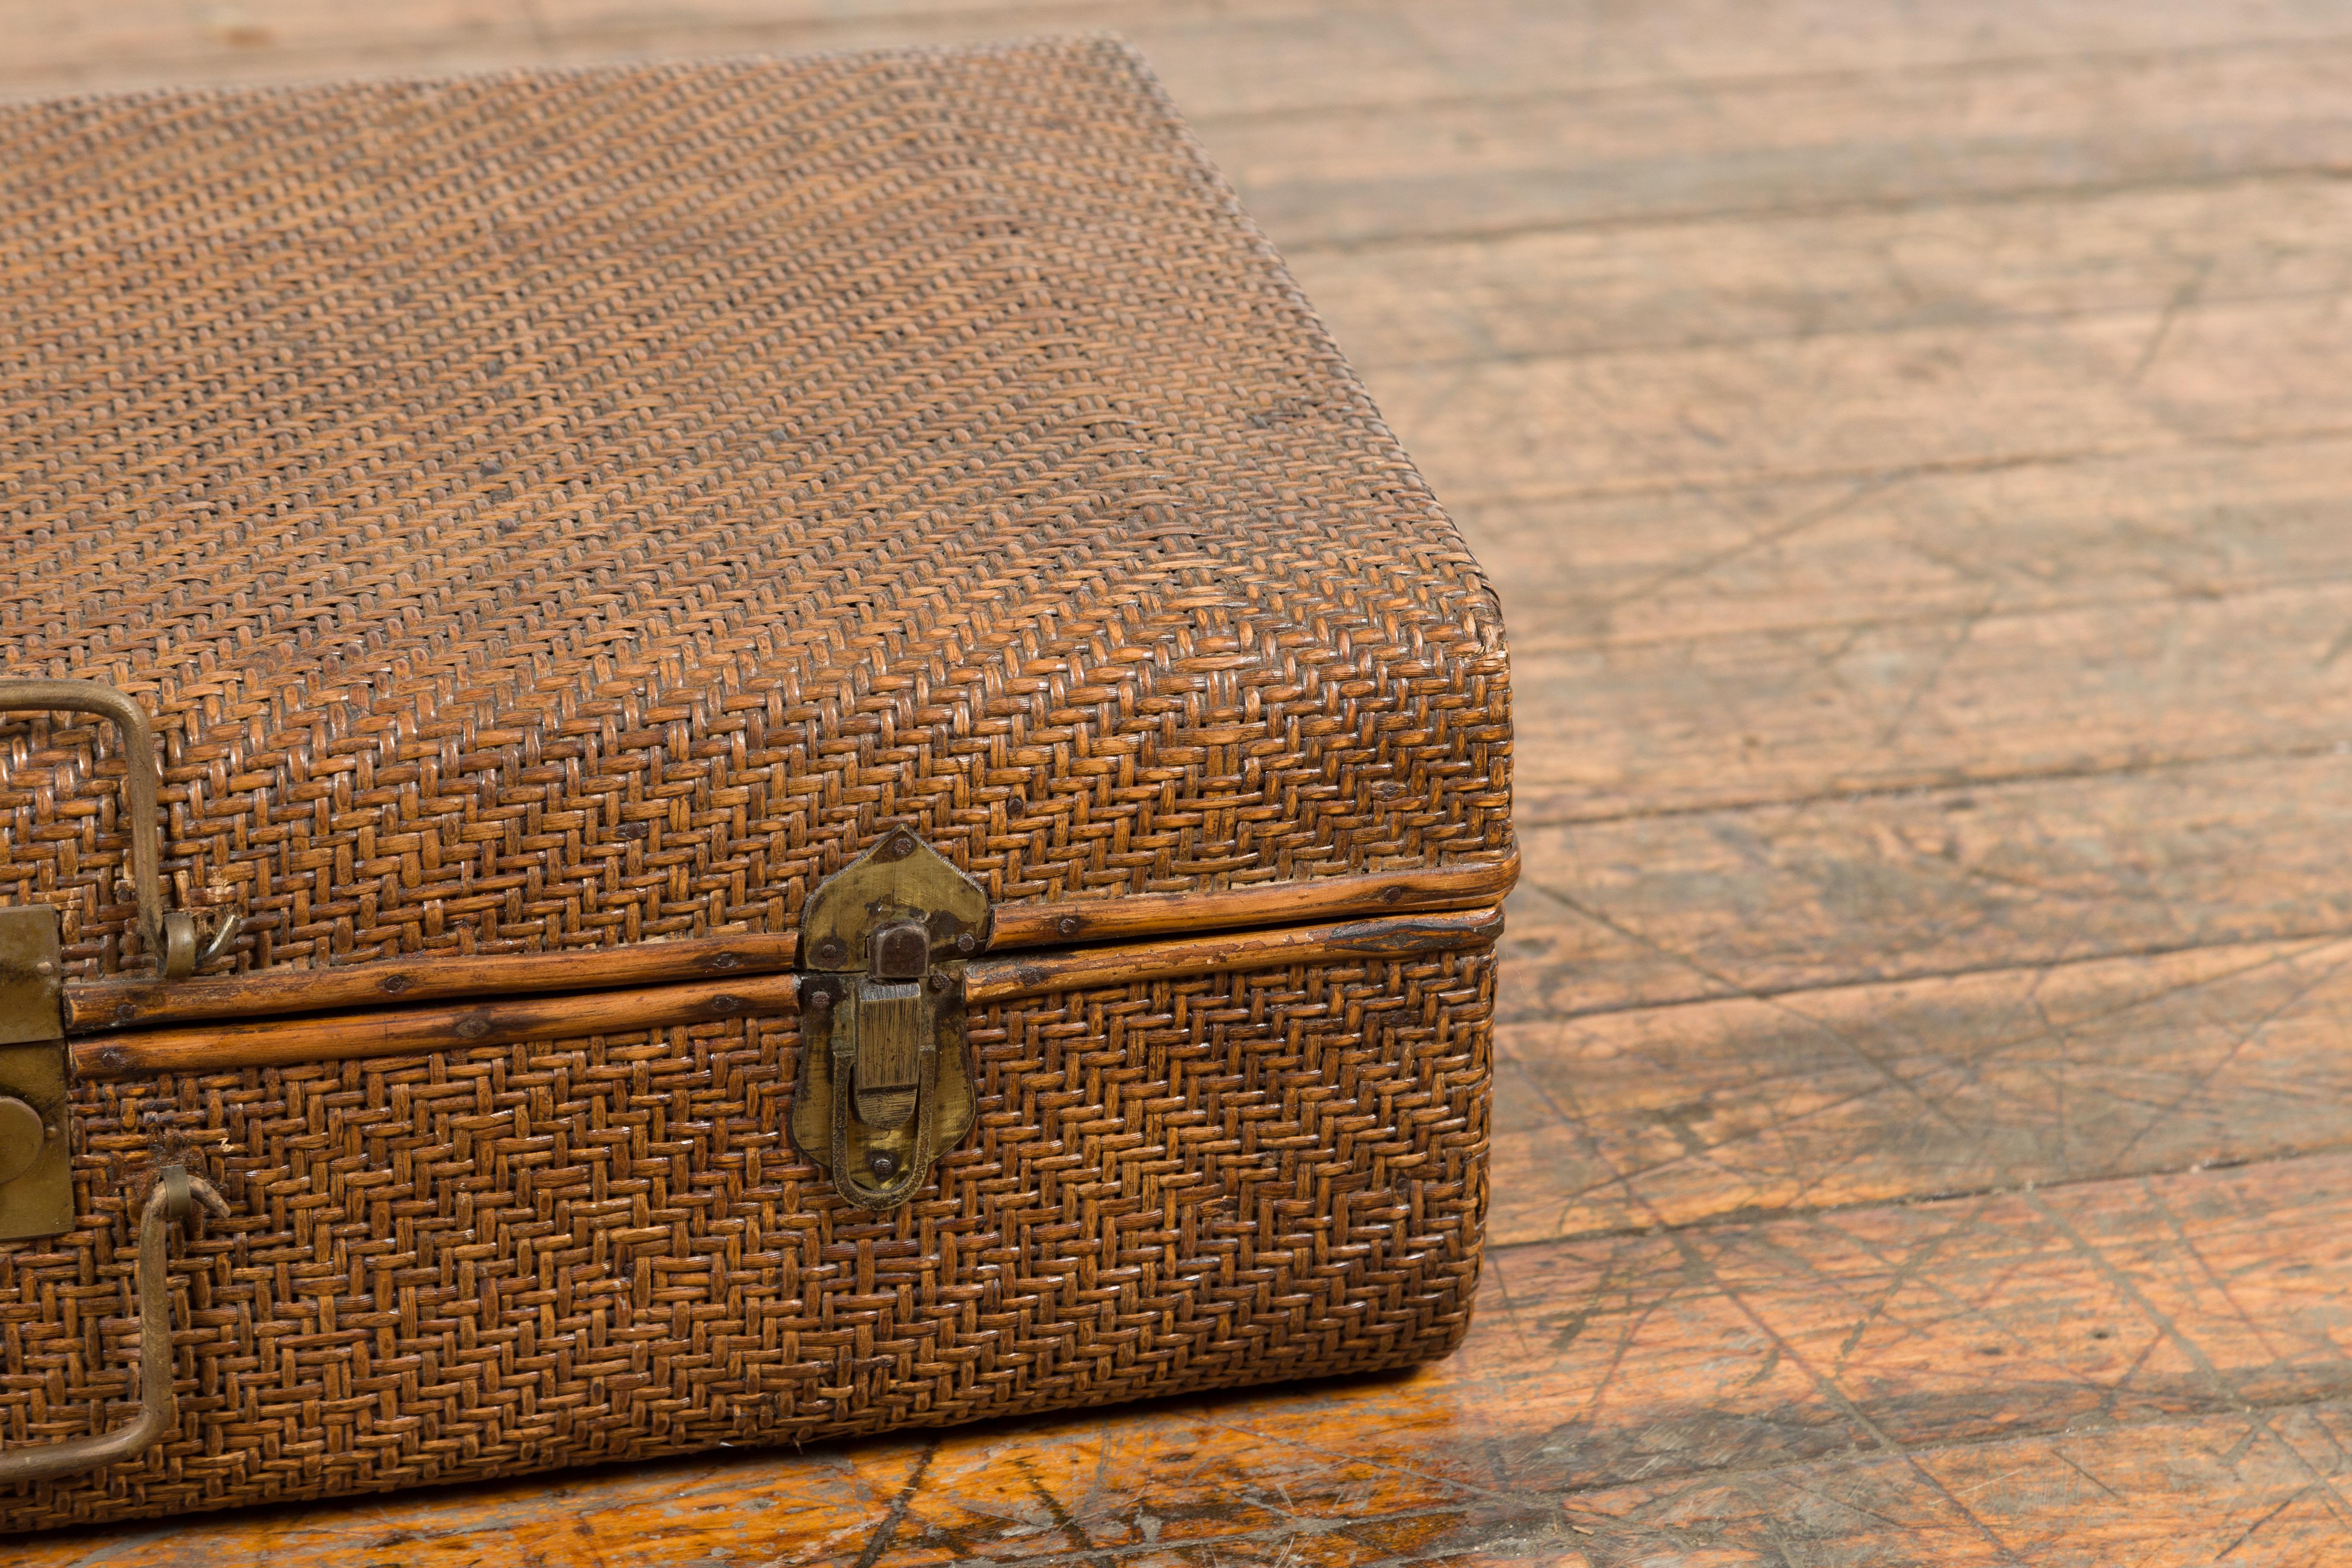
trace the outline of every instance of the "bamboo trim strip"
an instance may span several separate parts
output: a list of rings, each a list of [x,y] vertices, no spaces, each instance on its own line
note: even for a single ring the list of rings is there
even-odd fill
[[[403,958],[335,969],[286,968],[176,983],[141,977],[69,985],[65,993],[68,1035],[90,1035],[179,1023],[222,1022],[355,1009],[381,1004],[620,989],[779,973],[793,967],[796,943],[793,933],[754,933],[646,942],[549,953]],[[1094,903],[1003,907],[993,912],[989,952],[1181,931],[1199,933],[1279,925],[1298,926],[1359,916],[1481,905],[1499,900],[1517,880],[1520,863],[1516,849],[1506,860],[1242,888],[1219,892],[1129,896]]]
[[[505,955],[410,957],[334,969],[283,968],[175,983],[143,977],[68,985],[66,1031],[74,1036],[203,1020],[235,1020],[453,998],[593,991],[776,973],[793,968],[797,945],[793,934],[754,933],[642,942],[556,952]]]
[[[1214,892],[1126,895],[1092,901],[1000,907],[992,914],[990,952],[1082,942],[1117,940],[1178,932],[1194,933],[1272,926],[1297,926],[1361,916],[1481,906],[1496,902],[1511,889],[1519,876],[1520,859],[1515,845],[1506,858],[1430,868],[1255,884]]]
[[[164,1029],[71,1043],[77,1076],[121,1078],[166,1072],[212,1072],[383,1056],[407,1056],[533,1039],[568,1039],[797,1010],[798,976],[787,973],[442,1007],[384,1010],[225,1026]],[[966,968],[966,1000],[976,1006],[1061,992],[1355,959],[1379,960],[1483,945],[1502,932],[1502,910],[1494,906],[1479,910],[1383,919],[974,962]]]
[[[73,1042],[70,1047],[76,1076],[117,1078],[163,1072],[212,1072],[254,1067],[282,1067],[363,1057],[401,1057],[531,1039],[571,1039],[796,1009],[798,977],[790,973],[461,1005],[355,1013],[236,1026],[178,1028]]]
[[[966,1003],[974,1006],[1072,990],[1194,977],[1216,973],[1335,962],[1352,958],[1386,959],[1477,945],[1496,940],[1503,927],[1499,905],[1474,910],[1370,920],[1325,926],[1249,932],[982,961],[971,965],[966,973]]]

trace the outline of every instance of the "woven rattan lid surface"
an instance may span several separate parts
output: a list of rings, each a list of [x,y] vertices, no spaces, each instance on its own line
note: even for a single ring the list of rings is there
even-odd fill
[[[171,866],[183,903],[244,912],[240,963],[343,963],[403,952],[535,951],[739,929],[788,930],[808,889],[897,824],[911,825],[1005,901],[1113,897],[1496,858],[1507,847],[1507,705],[1499,625],[1477,569],[1309,310],[1129,51],[1085,39],[993,48],[72,100],[0,109],[0,674],[99,679],[140,696],[163,734]],[[0,900],[57,904],[79,969],[135,968],[115,738],[65,715],[0,719]]]

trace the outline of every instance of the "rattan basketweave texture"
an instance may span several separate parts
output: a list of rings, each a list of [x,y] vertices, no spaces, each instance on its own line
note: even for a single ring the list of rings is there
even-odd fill
[[[166,864],[182,904],[244,914],[232,969],[533,952],[791,927],[812,888],[901,824],[1007,904],[1078,903],[1507,858],[1507,682],[1496,604],[1469,555],[1273,255],[1124,46],[1086,39],[981,49],[88,99],[0,108],[0,672],[110,681],[154,712],[165,771]],[[133,1463],[0,1495],[11,1530],[439,1482],[734,1443],[794,1441],[1412,1362],[1444,1353],[1465,1327],[1480,1246],[1492,946],[1084,990],[972,1009],[979,1123],[919,1201],[881,1215],[845,1207],[782,1133],[798,1043],[791,1016],[379,1058],[86,1082],[76,1088],[77,1231],[0,1247],[0,1447],[98,1431],[131,1393],[131,1232],[159,1160],[186,1159],[230,1205],[173,1252],[180,1430]],[[115,738],[83,719],[0,718],[0,900],[58,908],[74,976],[137,972]]]

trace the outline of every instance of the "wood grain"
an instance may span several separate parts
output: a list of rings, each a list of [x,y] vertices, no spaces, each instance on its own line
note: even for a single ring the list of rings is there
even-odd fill
[[[1576,1498],[1560,1518],[1580,1552],[1568,1560],[1609,1568],[1663,1561],[1696,1564],[1783,1564],[1792,1545],[1822,1560],[2099,1568],[2120,1562],[2154,1568],[2201,1568],[2216,1563],[2314,1564],[2341,1561],[2352,1542],[2339,1466],[2352,1426],[2352,1407],[2333,1400],[2264,1415],[2212,1416],[1754,1472],[1718,1484],[1635,1486]]]
[[[2284,0],[2239,6],[2002,4],[1998,0],[1961,0],[1924,14],[1892,0],[1835,0],[1828,5],[1739,5],[1736,0],[1675,0],[1612,12],[1510,0],[1459,0],[1443,9],[1371,0],[1159,0],[1155,3],[1021,4],[1009,0],[875,0],[830,6],[803,0],[539,0],[533,10],[551,45],[572,51],[684,49],[695,41],[800,47],[988,36],[1082,27],[1115,27],[1139,41],[1195,116],[1284,115],[1329,108],[1419,105],[1432,100],[1582,93],[1671,83],[1954,66],[2045,56],[2225,47],[2251,43],[2339,38],[2347,31],[2341,11],[2315,0]]]
[[[1447,952],[1491,944],[1504,929],[1500,906],[1382,917],[1330,924],[1236,931],[983,959],[971,963],[966,972],[966,998],[975,1005],[1064,991],[1347,960],[1392,958],[1408,954]]]
[[[1517,721],[1553,740],[1522,763],[1516,805],[1520,827],[2039,778],[2054,779],[2231,759],[2332,756],[2352,732],[2334,647],[2352,620],[2352,585],[2325,581],[2224,597],[1738,635],[1673,644],[1522,656]]]
[[[1514,1025],[1499,1030],[1494,1234],[1499,1242],[1788,1208],[1816,1208],[2267,1159],[2352,1143],[2352,1079],[2344,1068],[2343,1022],[2352,1000],[2352,944],[2336,941],[2200,948],[2155,959],[2105,960]]]
[[[2342,436],[2254,444],[2201,444],[2116,456],[1846,478],[1727,480],[1674,492],[1482,503],[1461,509],[1460,521],[1496,572],[1521,654],[1576,653],[1601,647],[1906,622],[1944,622],[2114,605],[2201,600],[2344,580],[2335,480],[2352,451]]]
[[[2074,316],[2338,294],[2347,279],[2343,243],[2352,226],[2352,195],[2326,173],[2293,174],[2115,190],[2034,192],[1999,201],[1913,205],[1892,209],[1766,213],[1297,252],[1292,267],[1356,363],[1368,371],[1720,345],[1888,331],[2020,324]]]
[[[365,6],[327,5],[309,0],[231,0],[197,6],[163,0],[111,0],[104,5],[47,6],[26,0],[9,0],[0,6],[0,33],[11,44],[0,70],[0,97],[35,97],[197,80],[235,81],[354,72],[373,74],[490,68],[524,62],[541,50],[527,7],[514,0],[393,0]]]
[[[2339,8],[2322,0],[2276,0],[2222,7],[2188,3],[2059,5],[1959,0],[1925,12],[1895,0],[1830,0],[1759,7],[1727,0],[1677,0],[1607,13],[1507,0],[1458,0],[1437,19],[1420,5],[1337,0],[867,0],[835,5],[804,0],[409,0],[360,9],[306,0],[249,0],[197,7],[152,0],[67,8],[6,0],[0,23],[13,47],[0,69],[0,91],[442,68],[645,58],[746,49],[793,51],[986,39],[1112,27],[1139,41],[1195,116],[1271,115],[1476,97],[1576,94],[1683,83],[1974,66],[2036,58],[2129,54],[2340,38],[2348,31]]]
[[[797,1010],[798,975],[771,973],[584,994],[514,997],[451,1005],[153,1029],[77,1039],[69,1048],[77,1077],[103,1079],[163,1073],[230,1073],[251,1068],[285,1067],[368,1058],[415,1057],[472,1046],[577,1038]]]
[[[2352,892],[2339,847],[2352,833],[2352,763],[2333,752],[2313,757],[2242,760],[2111,773],[1641,816],[1533,829],[1524,838],[1528,877],[1511,902],[1507,1019],[1569,1018],[1633,1007],[2127,956],[2148,957],[2194,947],[2352,933]]]
[[[1292,250],[1455,236],[1502,237],[1540,227],[1718,217],[1727,215],[1983,200],[2027,193],[2081,191],[2326,168],[2352,142],[2352,118],[2332,92],[2352,43],[2340,37],[2224,48],[1985,62],[1958,68],[1897,69],[1823,75],[1796,72],[1710,84],[1695,93],[1685,81],[1590,95],[1471,95],[1394,113],[1381,108],[1206,123],[1206,139],[1254,211]]]
[[[2343,433],[2352,422],[2343,385],[2328,373],[2351,331],[2326,299],[2286,299],[1971,328],[1933,327],[1554,360],[1503,361],[1451,368],[1443,374],[1371,375],[1372,389],[1455,504],[1658,492],[1769,479],[1864,479],[2168,450],[2197,440],[2249,443]],[[1550,438],[1562,427],[1579,432],[1573,444]],[[2001,389],[1997,405],[1978,393],[1986,385]]]
[[[1504,858],[1449,865],[1433,869],[1318,878],[1199,893],[1131,895],[1111,899],[1000,907],[992,913],[988,952],[1164,935],[1172,939],[1249,927],[1323,922],[1350,916],[1478,907],[1492,903],[1509,891],[1520,873],[1516,850]]]

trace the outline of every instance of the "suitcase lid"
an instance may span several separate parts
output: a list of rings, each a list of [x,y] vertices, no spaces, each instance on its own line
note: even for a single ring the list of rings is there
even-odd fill
[[[107,681],[152,712],[162,764],[166,893],[205,921],[242,917],[219,970],[566,951],[729,932],[790,933],[812,889],[898,827],[911,828],[1006,908],[1290,888],[1308,879],[1503,861],[1508,856],[1507,679],[1496,604],[1470,556],[1276,258],[1130,51],[1086,39],[980,49],[77,100],[0,107],[11,156],[0,169],[0,675]],[[68,973],[143,970],[119,734],[71,713],[0,715],[0,900],[60,910]]]

